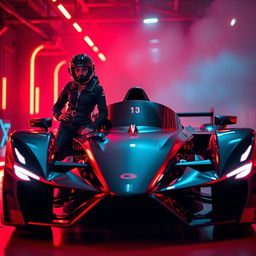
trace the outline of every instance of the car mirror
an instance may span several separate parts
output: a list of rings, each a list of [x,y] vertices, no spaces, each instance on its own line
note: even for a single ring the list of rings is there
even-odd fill
[[[237,116],[220,115],[217,115],[216,117],[215,115],[214,121],[215,125],[220,126],[224,126],[230,124],[236,124],[237,122]]]
[[[48,128],[52,126],[52,119],[50,118],[33,118],[35,119],[30,119],[29,122],[30,127],[39,127],[46,131],[48,131]]]

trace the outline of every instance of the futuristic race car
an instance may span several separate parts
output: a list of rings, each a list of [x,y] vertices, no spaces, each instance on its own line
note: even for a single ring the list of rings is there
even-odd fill
[[[227,125],[236,123],[236,116],[213,116],[213,112],[191,113],[176,113],[166,106],[150,101],[142,88],[133,87],[127,93],[124,100],[110,105],[108,120],[99,131],[90,133],[73,141],[73,154],[63,161],[55,161],[56,146],[55,135],[47,128],[51,126],[51,118],[30,120],[30,127],[40,127],[24,131],[15,131],[10,135],[6,148],[6,158],[3,183],[3,209],[2,222],[7,225],[18,226],[27,226],[34,225],[68,227],[82,219],[86,219],[89,210],[104,202],[108,202],[115,198],[122,200],[139,200],[141,204],[147,201],[158,203],[169,211],[170,216],[174,216],[188,225],[210,225],[230,223],[256,223],[256,158],[255,131],[248,128],[227,128]],[[212,122],[199,128],[183,127],[179,118],[183,116],[209,116]],[[64,198],[59,198],[60,190],[66,191]],[[57,203],[59,199],[63,201],[61,205]]]

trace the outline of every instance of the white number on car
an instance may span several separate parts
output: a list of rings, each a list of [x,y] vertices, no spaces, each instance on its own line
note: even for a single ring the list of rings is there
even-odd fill
[[[136,114],[140,113],[140,107],[131,107],[130,110],[131,108],[131,113],[133,114],[137,113]]]

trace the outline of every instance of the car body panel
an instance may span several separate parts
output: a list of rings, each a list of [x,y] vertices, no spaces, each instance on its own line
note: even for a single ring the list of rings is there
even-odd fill
[[[203,124],[201,128],[183,127],[180,117],[185,116],[209,116],[213,123],[213,112],[187,113],[176,113],[166,106],[149,101],[147,97],[143,100],[143,93],[136,101],[134,93],[131,101],[128,94],[123,102],[114,103],[109,106],[109,118],[100,131],[93,132],[74,139],[73,148],[73,155],[61,162],[56,159],[56,144],[55,135],[47,129],[51,123],[49,119],[38,119],[31,122],[38,130],[14,131],[9,137],[6,149],[6,158],[3,187],[3,213],[2,220],[5,225],[21,226],[32,225],[69,226],[86,217],[88,212],[97,205],[106,205],[110,200],[140,201],[142,206],[149,199],[157,202],[180,220],[189,225],[212,225],[226,223],[256,223],[256,166],[255,131],[248,128],[227,128],[226,124],[234,123],[235,118],[231,116],[218,116],[218,124]],[[64,188],[68,197],[61,197],[63,203],[60,207],[56,202],[60,199],[57,192]]]

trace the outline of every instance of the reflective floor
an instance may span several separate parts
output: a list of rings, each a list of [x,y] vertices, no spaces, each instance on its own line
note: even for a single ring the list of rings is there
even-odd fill
[[[245,228],[242,230],[230,230],[223,228],[206,227],[196,228],[187,227],[181,223],[175,224],[168,223],[162,221],[160,216],[156,216],[155,221],[149,222],[138,222],[132,226],[124,224],[112,225],[109,223],[102,225],[89,225],[84,221],[69,228],[48,228],[37,231],[31,231],[19,230],[12,227],[0,225],[0,255],[15,256],[38,256],[42,255],[53,256],[63,256],[70,255],[75,256],[82,255],[93,256],[104,255],[143,256],[176,255],[203,256],[219,256],[223,255],[242,256],[252,256],[256,255],[256,225]],[[2,168],[0,165],[0,177],[2,178]],[[1,187],[3,182],[0,182]]]

